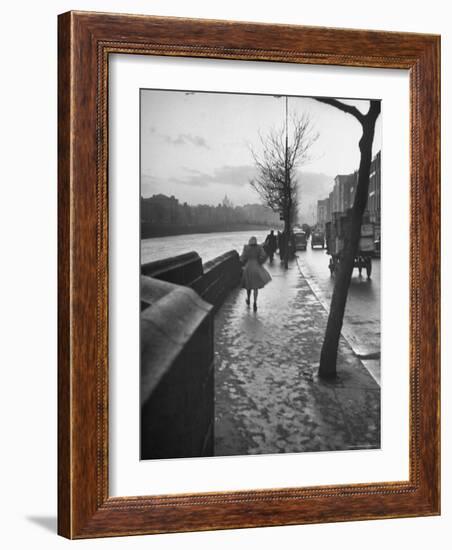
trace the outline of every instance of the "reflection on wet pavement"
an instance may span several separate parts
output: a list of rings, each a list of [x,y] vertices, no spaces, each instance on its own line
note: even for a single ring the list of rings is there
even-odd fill
[[[323,382],[317,376],[318,362],[327,316],[326,312],[293,261],[286,272],[276,260],[272,266],[265,265],[274,280],[259,293],[257,313],[245,304],[245,291],[238,289],[231,294],[217,314],[215,321],[215,455],[227,455],[380,448],[380,389],[355,355],[345,340],[341,339],[338,361],[339,378],[334,382]]]

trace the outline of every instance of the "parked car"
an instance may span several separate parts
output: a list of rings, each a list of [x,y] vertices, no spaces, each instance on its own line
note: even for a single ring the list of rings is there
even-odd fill
[[[332,276],[336,273],[342,256],[342,251],[344,244],[344,238],[346,233],[350,231],[350,224],[351,214],[349,210],[346,214],[338,213],[332,217],[332,221],[326,223],[326,240],[327,252],[330,256],[329,264],[328,266]],[[354,267],[358,268],[360,277],[364,268],[367,274],[367,278],[370,279],[372,271],[372,258],[375,254],[375,224],[371,222],[367,219],[363,219],[358,250],[354,260]]]
[[[307,242],[306,233],[303,231],[299,230],[295,230],[293,233],[295,245],[295,249],[298,250],[306,250],[307,248]]]
[[[325,243],[325,237],[323,232],[318,231],[314,231],[312,234],[311,239],[311,247],[313,250],[315,246],[321,246],[322,249],[324,249]]]

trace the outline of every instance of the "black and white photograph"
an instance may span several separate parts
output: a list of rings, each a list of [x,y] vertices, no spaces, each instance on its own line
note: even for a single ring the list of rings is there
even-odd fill
[[[315,97],[140,89],[140,107],[141,363],[141,459],[201,457],[380,449],[380,269],[381,225],[381,101],[377,99]]]

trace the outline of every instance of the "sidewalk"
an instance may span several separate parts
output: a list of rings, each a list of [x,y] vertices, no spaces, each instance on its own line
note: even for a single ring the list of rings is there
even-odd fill
[[[246,307],[244,290],[234,290],[216,315],[215,326],[215,454],[219,456],[229,455],[380,448],[380,389],[345,340],[341,338],[338,361],[338,379],[332,383],[319,380],[317,373],[320,351],[328,315],[293,261],[286,272],[276,259],[273,266],[265,265],[274,280],[260,292],[257,313]]]
[[[373,260],[373,278],[369,280],[365,277],[359,279],[356,275],[356,270],[352,278],[342,328],[342,332],[348,343],[375,380],[381,387],[380,344],[381,340],[380,325],[380,269],[379,260]],[[334,287],[334,278],[324,269],[329,258],[323,254],[318,255],[319,250],[312,251],[308,246],[306,253],[298,254],[296,260],[303,275],[317,298],[328,312]],[[313,258],[322,260],[322,270],[312,263]]]

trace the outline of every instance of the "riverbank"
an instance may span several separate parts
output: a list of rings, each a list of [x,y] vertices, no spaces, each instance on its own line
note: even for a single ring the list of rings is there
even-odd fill
[[[214,225],[180,226],[175,225],[169,226],[152,226],[151,224],[143,223],[141,225],[141,239],[155,238],[162,237],[193,234],[210,233],[222,233],[248,231],[264,231],[272,229],[277,230],[278,227],[267,224],[244,224]]]

